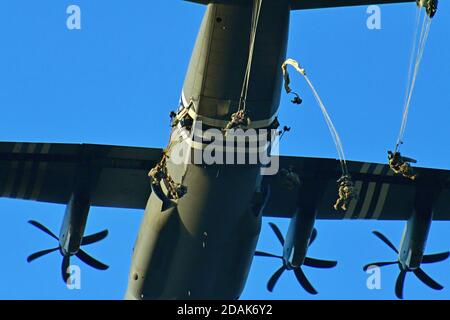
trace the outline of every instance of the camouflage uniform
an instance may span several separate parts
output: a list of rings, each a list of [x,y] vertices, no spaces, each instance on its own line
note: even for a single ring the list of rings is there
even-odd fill
[[[414,174],[411,166],[409,162],[416,162],[415,160],[403,157],[401,155],[399,152],[394,152],[388,151],[388,153],[389,165],[392,171],[396,174],[400,174],[406,178],[408,178],[412,180],[415,180],[417,176],[418,175]]]
[[[281,169],[280,173],[282,178],[282,183],[284,187],[291,191],[293,190],[300,185],[300,180],[299,176],[295,173],[292,167],[288,168],[290,169],[284,169],[286,168]]]
[[[427,15],[431,18],[433,18],[437,10],[438,0],[428,0],[426,3],[426,11]]]
[[[165,174],[161,164],[157,164],[154,168],[151,169],[148,175],[151,179],[151,182],[156,184],[157,183],[158,183],[163,179],[165,178]]]
[[[246,112],[244,110],[240,110],[235,113],[233,113],[231,117],[231,121],[229,122],[225,128],[225,130],[233,129],[236,128],[247,127],[249,126],[251,122],[250,118],[246,116]]]
[[[338,190],[339,197],[333,207],[334,207],[335,210],[342,210],[346,211],[348,208],[350,201],[356,196],[355,189],[354,185],[349,176],[346,175],[342,177],[337,181],[339,185],[339,192]]]
[[[155,167],[151,169],[148,175],[151,179],[152,187],[161,191],[158,192],[160,199],[164,193],[160,186],[161,181],[163,181],[168,191],[169,199],[178,199],[184,196],[187,192],[187,188],[179,183],[175,183],[172,178],[168,175],[167,170],[164,163],[158,163]]]
[[[424,7],[425,7],[427,15],[431,18],[433,18],[437,10],[438,2],[438,0],[416,0],[416,3],[419,8]]]

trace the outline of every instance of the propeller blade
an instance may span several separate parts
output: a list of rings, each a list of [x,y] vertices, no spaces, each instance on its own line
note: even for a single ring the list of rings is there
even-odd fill
[[[323,260],[311,258],[306,257],[303,264],[306,266],[318,268],[332,268],[336,266],[337,265],[337,261],[333,261]]]
[[[378,262],[370,263],[364,266],[363,269],[365,271],[367,271],[370,266],[374,266],[381,267],[389,265],[397,264],[399,262],[397,261],[393,261],[389,262]]]
[[[402,269],[397,278],[395,286],[395,293],[398,299],[403,299],[403,290],[405,278],[407,271]]]
[[[317,231],[315,227],[312,232],[311,237],[309,242],[308,247],[311,246],[312,242],[313,243],[317,236]]]
[[[450,252],[444,252],[442,253],[433,254],[425,255],[423,256],[422,263],[429,263],[440,262],[447,259],[449,257],[450,253]]]
[[[282,259],[282,257],[280,256],[268,253],[259,251],[256,251],[255,254],[255,256],[268,257],[270,257]]]
[[[82,250],[80,249],[76,255],[77,257],[85,263],[94,268],[100,270],[105,270],[109,268],[110,267],[97,260],[92,257]]]
[[[62,261],[61,270],[62,274],[62,278],[65,284],[67,284],[67,280],[69,279],[70,275],[67,271],[70,265],[70,256],[66,255],[68,256],[64,256]]]
[[[420,268],[417,269],[413,271],[416,276],[425,284],[431,288],[437,290],[442,290],[443,288],[443,286],[438,283],[429,276]]]
[[[274,232],[276,236],[280,242],[283,247],[284,245],[284,238],[281,232],[277,226],[273,223],[269,223],[270,226]]]
[[[296,268],[295,270],[294,268],[294,273],[301,286],[309,293],[313,295],[319,294],[318,293],[308,280],[305,275],[301,268]]]
[[[29,222],[29,223],[42,231],[46,233],[55,239],[59,241],[59,238],[46,227],[40,223],[36,221],[32,220],[31,220],[27,222]]]
[[[386,244],[394,251],[398,254],[398,251],[396,247],[392,244],[388,238],[379,232],[377,231],[373,231],[373,234],[376,236]]]
[[[282,274],[286,269],[284,265],[278,269],[272,276],[269,280],[267,284],[267,287],[268,291],[273,292],[274,287]]]
[[[88,245],[102,240],[107,237],[108,233],[108,230],[103,230],[103,231],[87,236],[82,239],[81,245]]]
[[[48,249],[37,252],[32,254],[27,258],[27,262],[29,263],[36,259],[41,257],[45,255],[55,251],[59,249],[59,247],[55,247],[57,248]]]

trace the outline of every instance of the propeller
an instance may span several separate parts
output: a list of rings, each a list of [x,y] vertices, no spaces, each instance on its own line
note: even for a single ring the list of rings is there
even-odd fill
[[[278,255],[273,254],[259,251],[255,251],[255,256],[276,258],[283,260],[283,265],[272,275],[267,284],[268,291],[272,292],[276,284],[284,271],[288,270],[288,268],[285,264],[283,257]],[[294,274],[301,286],[310,294],[315,295],[318,293],[309,281],[303,271],[300,265],[299,267],[293,268]],[[336,266],[338,262],[334,261],[322,260],[306,257],[304,261],[303,265],[311,267],[320,268],[332,268]],[[277,226],[273,223],[268,223],[282,246],[284,246],[285,241],[283,236],[281,232]],[[309,242],[308,247],[313,243],[317,236],[317,230],[314,228]]]
[[[380,267],[397,264],[400,268],[400,272],[397,278],[395,286],[395,293],[398,299],[403,299],[403,291],[405,279],[408,272],[413,272],[419,280],[429,287],[436,290],[442,290],[443,286],[438,283],[425,273],[420,267],[414,270],[404,269],[401,263],[397,260],[398,261],[377,262],[371,263],[364,266],[363,269],[365,272],[371,266],[375,266]],[[424,255],[422,259],[422,263],[433,263],[440,262],[445,260],[450,256],[450,252],[443,252],[441,253]],[[399,253],[397,249],[387,237],[381,233],[377,231],[373,231],[373,234],[376,236],[388,246],[397,254]]]
[[[61,266],[61,272],[63,280],[66,284],[70,274],[67,273],[67,270],[70,265],[70,259],[71,255],[63,253],[59,245],[57,247],[48,249],[36,252],[27,257],[27,262],[29,263],[43,256],[53,252],[59,250],[63,258]],[[88,265],[96,269],[101,270],[105,270],[110,267],[97,260],[92,257],[80,248],[75,256]],[[107,229],[102,231],[88,236],[83,237],[81,242],[81,246],[88,245],[98,242],[106,238],[108,234]],[[55,234],[46,227],[40,223],[31,219],[29,223],[58,241],[60,240]]]

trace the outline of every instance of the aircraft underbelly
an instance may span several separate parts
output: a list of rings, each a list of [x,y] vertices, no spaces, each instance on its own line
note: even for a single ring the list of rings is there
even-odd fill
[[[259,182],[259,166],[207,166],[187,165],[183,182],[189,192],[178,201],[177,205],[161,213],[162,202],[154,194],[150,196],[142,225],[135,247],[126,298],[137,299],[237,299],[242,292],[249,270],[260,231],[261,219],[260,213],[252,211],[252,201]]]
[[[126,299],[235,299],[239,297],[244,287],[260,231],[261,213],[254,209],[262,207],[252,203],[255,198],[261,179],[259,166],[173,164],[168,162],[168,171],[174,181],[187,187],[187,193],[172,207],[161,213],[161,201],[154,193],[150,196],[134,250]],[[200,119],[204,125],[221,129],[227,126],[233,113],[238,109],[241,97],[241,92],[248,61],[252,7],[238,3],[220,4],[213,3],[208,5],[196,42],[183,86],[182,107],[189,109],[189,115],[196,124]],[[247,99],[247,110],[255,127],[262,128],[272,124],[278,111],[282,81],[281,63],[285,60],[289,25],[289,0],[268,0],[262,5],[251,68]]]

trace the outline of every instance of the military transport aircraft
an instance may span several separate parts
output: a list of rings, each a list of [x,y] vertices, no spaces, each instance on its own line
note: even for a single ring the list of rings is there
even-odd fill
[[[218,129],[221,133],[230,124],[244,102],[251,119],[244,127],[255,129],[276,128],[278,110],[282,85],[282,64],[286,57],[290,11],[329,7],[412,2],[408,0],[262,0],[259,7],[249,0],[192,0],[207,6],[183,86],[179,110],[172,114],[172,130],[169,145],[165,150],[104,145],[4,142],[0,143],[0,197],[63,204],[67,205],[63,223],[58,236],[36,220],[30,223],[56,240],[57,246],[29,255],[29,262],[57,250],[62,256],[61,274],[65,282],[69,277],[67,270],[72,255],[99,270],[109,267],[83,251],[82,246],[102,240],[107,236],[107,230],[89,236],[84,234],[90,206],[145,209],[145,214],[133,251],[126,299],[238,299],[242,293],[254,255],[279,259],[281,266],[269,280],[268,289],[272,290],[283,272],[291,269],[307,293],[318,293],[302,271],[302,265],[320,268],[333,268],[337,262],[310,258],[307,253],[317,234],[314,224],[316,219],[338,220],[345,219],[403,220],[407,222],[399,249],[378,231],[373,233],[397,254],[397,261],[377,262],[364,266],[398,264],[400,269],[395,288],[398,297],[403,298],[403,286],[406,274],[411,272],[431,288],[443,289],[420,268],[422,264],[443,261],[449,256],[448,252],[430,255],[424,255],[430,225],[433,220],[450,220],[450,171],[415,168],[419,178],[413,181],[394,174],[386,164],[348,161],[348,170],[355,182],[357,194],[344,212],[334,212],[332,205],[338,196],[336,182],[341,175],[340,162],[334,159],[291,157],[279,157],[280,170],[275,175],[262,175],[262,164],[214,164],[176,163],[168,152],[180,139],[189,141],[189,152],[204,151],[212,141],[206,135],[207,129]],[[270,225],[282,248],[282,255],[255,251],[261,228],[262,217],[282,217],[291,221],[287,235],[283,236],[275,224]],[[242,98],[243,78],[246,85],[245,102]],[[204,130],[197,130],[196,122],[202,122]],[[252,152],[245,147],[244,153]]]

